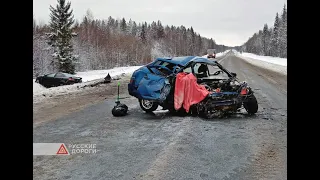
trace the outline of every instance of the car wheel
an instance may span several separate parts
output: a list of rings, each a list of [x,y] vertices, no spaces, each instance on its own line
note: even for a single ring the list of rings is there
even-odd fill
[[[155,111],[158,107],[158,103],[154,102],[149,100],[139,99],[139,102],[141,109],[145,111],[146,112],[150,112]]]
[[[184,108],[180,108],[179,110],[175,110],[174,108],[168,108],[168,109],[170,113],[171,114],[175,116],[179,116],[183,117],[187,115],[188,114],[185,110]]]
[[[74,81],[68,81],[64,84],[69,85],[75,84],[74,83]]]
[[[255,96],[253,94],[248,100],[248,101],[243,103],[244,108],[245,108],[249,115],[250,114],[255,114],[258,110],[258,103]]]

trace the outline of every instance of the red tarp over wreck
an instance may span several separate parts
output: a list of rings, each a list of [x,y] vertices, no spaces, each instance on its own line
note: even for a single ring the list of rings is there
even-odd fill
[[[177,110],[181,108],[183,105],[183,108],[187,111],[185,112],[189,112],[190,106],[194,104],[196,104],[203,100],[209,93],[209,91],[203,85],[199,85],[195,76],[191,73],[188,74],[183,72],[177,74],[175,83],[174,100],[174,108]]]

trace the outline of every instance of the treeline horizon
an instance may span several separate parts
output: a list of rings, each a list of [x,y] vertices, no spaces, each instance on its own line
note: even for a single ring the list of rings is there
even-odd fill
[[[78,35],[72,38],[73,52],[79,58],[75,65],[76,71],[80,71],[106,69],[122,66],[142,65],[152,61],[155,57],[168,57],[179,56],[196,55],[201,56],[207,53],[207,49],[216,49],[216,53],[223,52],[231,47],[217,44],[212,38],[204,38],[191,27],[162,25],[160,19],[151,23],[143,22],[136,22],[130,19],[116,19],[110,16],[106,19],[95,19],[89,9],[84,17],[81,21],[75,21],[72,30]],[[44,23],[37,24],[35,18],[33,20],[33,57],[34,75],[48,73],[58,70],[51,66],[52,56],[52,51],[47,44],[48,40],[46,34],[50,32],[49,25]]]

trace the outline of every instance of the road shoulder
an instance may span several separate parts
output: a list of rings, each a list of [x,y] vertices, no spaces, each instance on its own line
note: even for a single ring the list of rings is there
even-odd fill
[[[44,99],[39,102],[33,102],[33,121],[34,125],[54,120],[69,114],[80,110],[86,107],[100,102],[110,98],[116,98],[117,94],[117,82],[120,82],[120,94],[123,96],[128,96],[127,89],[127,84],[129,80],[130,76],[128,75],[117,81],[114,81],[108,84],[102,84],[92,87],[85,87],[82,91],[78,92],[74,92],[67,94],[57,95],[50,97]]]

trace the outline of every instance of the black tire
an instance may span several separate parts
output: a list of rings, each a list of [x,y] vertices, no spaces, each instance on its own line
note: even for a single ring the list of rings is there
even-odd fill
[[[258,110],[258,103],[255,96],[253,94],[248,100],[248,101],[243,103],[244,108],[245,108],[249,115],[250,114],[255,114]]]
[[[68,81],[64,84],[67,85],[71,85],[75,83],[74,81]]]
[[[141,109],[145,111],[146,112],[150,112],[155,111],[158,107],[159,104],[155,102],[147,100],[139,99],[139,102]],[[148,103],[148,105],[145,104]],[[149,104],[150,103],[152,104]]]
[[[187,115],[188,114],[182,106],[179,110],[175,110],[174,106],[173,108],[168,108],[169,111],[172,115],[177,116],[182,116],[183,117]]]
[[[171,114],[175,114],[176,112],[176,111],[174,107],[168,107],[168,109]]]

